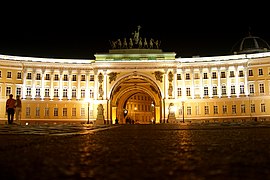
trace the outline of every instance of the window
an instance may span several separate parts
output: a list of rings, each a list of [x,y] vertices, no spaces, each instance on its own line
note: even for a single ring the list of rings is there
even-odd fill
[[[45,88],[45,97],[49,97],[49,88]]]
[[[22,92],[21,87],[17,87],[16,90],[16,95],[22,96],[21,95],[21,90]]]
[[[36,107],[36,117],[40,117],[40,108],[38,107]]]
[[[189,105],[187,108],[187,115],[191,115],[191,107]]]
[[[195,73],[194,76],[195,79],[199,79],[199,73]]]
[[[218,114],[218,106],[215,105],[214,108],[214,114]]]
[[[94,94],[93,90],[90,90],[90,98],[94,98]]]
[[[47,107],[45,107],[45,113],[44,113],[47,118],[49,115],[49,108]]]
[[[68,81],[68,75],[66,74],[64,74],[63,79],[64,81]]]
[[[244,94],[245,93],[244,89],[244,85],[242,83],[240,86],[240,94]]]
[[[42,74],[38,73],[36,75],[36,80],[41,80],[41,75]]]
[[[67,97],[67,89],[63,89],[63,97]]]
[[[94,81],[94,75],[90,75],[90,81]]]
[[[177,94],[178,96],[182,96],[182,93],[181,88],[177,88]]]
[[[261,105],[261,112],[265,112],[266,110],[265,104],[263,102]]]
[[[26,79],[32,79],[32,73],[27,73],[27,75]]]
[[[11,78],[12,76],[11,77],[11,72],[7,72],[7,78]]]
[[[236,114],[236,105],[232,105],[232,114]]]
[[[204,77],[204,79],[208,79],[208,73],[203,73]]]
[[[72,89],[72,98],[76,98],[76,89]]]
[[[263,75],[263,69],[259,68],[261,69],[257,69],[259,70],[259,74],[260,76]]]
[[[31,87],[27,87],[26,96],[31,96]]]
[[[36,97],[40,97],[40,88],[36,88]]]
[[[85,108],[81,108],[81,116],[85,116]]]
[[[249,76],[253,76],[253,71],[254,70],[250,69],[249,69],[248,73],[249,71]]]
[[[67,108],[63,108],[63,116],[67,116]]]
[[[58,108],[54,108],[54,116],[58,116]]]
[[[76,75],[72,75],[72,81],[76,81],[77,80],[77,76]]]
[[[11,93],[11,87],[6,87],[6,96],[9,96]]]
[[[204,96],[208,96],[208,87],[204,87]]]
[[[212,72],[212,78],[215,79],[217,78],[217,73],[216,72]]]
[[[76,108],[72,108],[72,116],[76,116]]]
[[[226,72],[221,72],[221,78],[226,78],[225,73]]]
[[[209,114],[209,106],[205,106],[204,105],[205,115]]]
[[[45,76],[45,80],[50,80],[50,74],[46,74]]]
[[[224,85],[222,85],[222,95],[226,95],[226,86]]]
[[[259,84],[259,87],[260,93],[264,93],[264,84],[260,83],[262,84]]]
[[[186,94],[187,96],[191,96],[191,91],[189,87],[187,88],[186,89]]]
[[[54,79],[54,80],[58,81],[56,80],[59,80],[59,75],[57,74],[55,74]]]
[[[2,71],[0,71],[0,79],[2,76]]]
[[[239,77],[244,77],[244,75],[243,70],[240,70],[239,73]]]
[[[56,87],[54,90],[54,97],[58,97],[58,89]]]
[[[177,74],[177,80],[181,80],[181,74]]]
[[[227,114],[227,105],[223,105],[222,108],[223,114]]]
[[[231,94],[233,94],[234,96],[235,92],[235,85],[231,85]]]
[[[22,77],[22,73],[21,72],[17,72],[17,79],[21,79]]]
[[[241,104],[241,113],[245,113],[245,104]]]
[[[81,75],[81,81],[85,81],[86,80],[86,76],[85,75]]]
[[[186,80],[190,80],[190,74],[188,73],[186,73]]]
[[[26,117],[30,117],[30,107],[26,107]]]
[[[215,86],[213,86],[213,95],[217,95],[217,87]]]
[[[81,89],[81,98],[85,98],[85,89]]]
[[[251,113],[255,113],[255,104],[251,104]]]
[[[253,94],[254,92],[254,85],[252,84],[250,84],[249,87],[250,94]]]
[[[235,71],[230,71],[230,77],[235,77],[234,72]]]

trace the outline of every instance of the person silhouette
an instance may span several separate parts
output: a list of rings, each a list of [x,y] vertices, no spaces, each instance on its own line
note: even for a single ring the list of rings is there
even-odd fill
[[[15,110],[16,106],[15,103],[16,105],[16,101],[13,97],[13,94],[10,94],[9,97],[9,99],[7,99],[6,104],[6,110],[8,118],[8,124],[12,124],[14,119]]]

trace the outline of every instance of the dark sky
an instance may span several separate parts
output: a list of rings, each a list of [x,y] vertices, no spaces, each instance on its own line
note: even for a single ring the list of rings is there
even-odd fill
[[[183,3],[175,1],[150,2],[144,1],[110,2],[110,3],[102,1],[93,3],[93,5],[90,1],[83,4],[73,2],[67,3],[50,3],[45,4],[41,2],[37,4],[17,4],[13,3],[6,5],[0,16],[1,23],[0,30],[0,54],[41,57],[66,58],[94,59],[94,54],[99,53],[108,52],[110,48],[109,40],[113,40],[127,38],[131,37],[132,32],[136,31],[139,24],[142,27],[140,31],[141,37],[152,38],[157,39],[161,41],[161,49],[166,52],[175,52],[177,57],[206,56],[222,55],[231,54],[232,47],[240,40],[247,35],[249,31],[255,36],[259,37],[270,43],[270,36],[269,15],[265,5],[257,4],[244,4],[237,5],[226,2],[209,3],[192,1]]]

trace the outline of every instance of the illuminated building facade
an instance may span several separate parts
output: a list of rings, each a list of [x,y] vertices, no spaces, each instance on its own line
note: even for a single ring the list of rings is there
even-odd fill
[[[232,55],[204,57],[176,58],[175,52],[163,52],[159,47],[160,43],[151,39],[143,42],[138,30],[130,40],[123,40],[111,41],[112,49],[107,53],[97,53],[94,60],[84,59],[66,59],[23,57],[18,56],[0,55],[0,121],[5,122],[7,118],[5,112],[5,103],[10,93],[15,96],[20,95],[22,99],[22,121],[27,122],[90,122],[101,124],[114,124],[117,117],[120,124],[131,123],[147,124],[152,123],[212,122],[261,120],[265,121],[270,120],[270,54],[268,44],[259,38],[250,36],[243,39],[237,51]],[[244,41],[252,41],[252,47],[246,45]]]

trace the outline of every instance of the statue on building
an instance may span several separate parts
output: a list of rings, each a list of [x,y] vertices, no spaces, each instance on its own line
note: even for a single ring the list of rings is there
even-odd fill
[[[163,76],[164,73],[160,71],[156,71],[154,72],[156,80],[160,81],[161,82],[162,82]]]
[[[101,104],[99,104],[97,108],[97,115],[96,124],[101,125],[101,124],[105,124],[104,111],[103,105]]]
[[[109,83],[111,83],[111,82],[116,80],[117,74],[118,74],[120,73],[112,72],[108,74],[109,78]]]
[[[137,45],[139,41],[139,31],[141,28],[140,24],[138,27],[138,31],[135,31],[133,34],[133,39],[135,44]]]
[[[103,115],[104,111],[103,105],[101,104],[99,104],[97,109],[98,111],[98,115]]]
[[[170,83],[171,82],[173,81],[173,73],[170,71],[168,75],[168,79]]]
[[[103,82],[103,77],[102,73],[99,73],[98,78],[98,82],[101,83]]]
[[[104,94],[103,87],[102,89],[102,84],[100,84],[99,89],[99,96],[102,100],[102,98]]]

